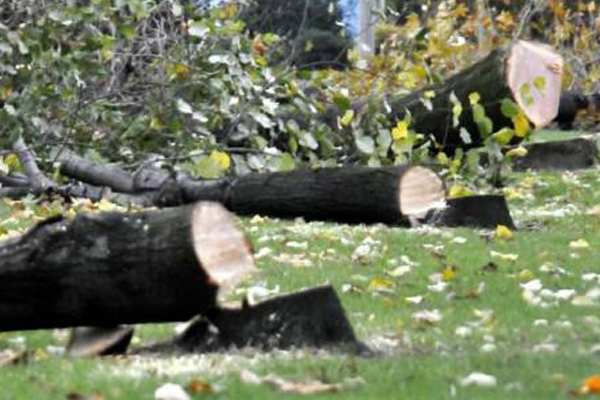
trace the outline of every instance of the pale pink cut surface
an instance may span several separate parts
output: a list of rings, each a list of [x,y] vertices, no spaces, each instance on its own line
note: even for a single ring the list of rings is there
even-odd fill
[[[192,235],[196,254],[203,268],[208,274],[213,282],[219,285],[219,297],[224,296],[244,278],[256,270],[249,242],[243,232],[238,228],[231,215],[220,203],[204,202],[197,204],[193,212]]]
[[[442,208],[446,206],[445,199],[445,192],[442,180],[432,171],[426,168],[417,166],[409,169],[402,177],[399,188],[399,199],[402,214],[406,216],[423,217],[429,210],[437,208]]]
[[[507,81],[517,103],[521,106],[531,123],[537,128],[545,126],[555,118],[558,112],[561,90],[563,71],[563,59],[549,46],[542,44],[519,40],[512,48],[507,61]],[[528,102],[522,94],[521,89],[525,84],[529,84],[531,88],[529,95],[533,97],[533,102]],[[540,91],[534,86],[534,80],[540,76],[544,78],[545,88]]]

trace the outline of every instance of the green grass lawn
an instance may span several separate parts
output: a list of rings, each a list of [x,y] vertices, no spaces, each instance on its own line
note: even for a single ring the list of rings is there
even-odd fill
[[[55,355],[56,347],[65,345],[65,331],[13,332],[0,334],[0,349],[31,349],[32,355],[26,363],[0,369],[0,399],[152,399],[155,388],[168,381],[187,386],[191,381],[209,382],[218,392],[211,394],[189,392],[193,398],[238,399],[296,398],[300,395],[284,394],[266,385],[247,384],[240,379],[243,370],[261,375],[275,374],[291,381],[341,382],[350,378],[362,378],[365,384],[342,393],[314,395],[318,398],[379,399],[571,399],[586,377],[600,372],[600,169],[565,173],[517,173],[510,175],[506,192],[513,216],[520,228],[511,240],[495,237],[493,232],[468,229],[407,229],[380,225],[356,226],[254,218],[240,220],[256,249],[259,272],[241,286],[233,300],[263,288],[278,294],[328,282],[336,288],[359,337],[380,352],[374,357],[364,358],[313,350],[281,351],[263,354],[250,350],[187,357],[71,359]],[[172,335],[174,325],[150,325],[137,328],[135,341],[138,345]],[[493,387],[461,386],[461,380],[475,371],[494,376],[498,383]],[[545,132],[540,138],[557,136],[552,132]]]

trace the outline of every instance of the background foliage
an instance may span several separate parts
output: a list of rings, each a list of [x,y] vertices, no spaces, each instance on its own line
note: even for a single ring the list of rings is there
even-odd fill
[[[108,160],[132,167],[150,163],[170,166],[206,177],[257,170],[286,170],[305,163],[312,166],[351,163],[375,165],[421,160],[429,154],[411,148],[418,135],[391,119],[381,104],[386,95],[406,93],[441,80],[515,37],[543,40],[558,48],[569,61],[565,86],[593,91],[600,75],[598,56],[599,12],[594,1],[533,1],[527,2],[434,0],[425,2],[391,1],[387,23],[378,26],[378,54],[369,60],[359,59],[340,23],[341,14],[335,3],[324,1],[306,2],[229,2],[213,8],[179,0],[64,0],[24,1],[0,0],[0,146],[6,150],[17,135],[23,135],[49,164],[60,147],[69,146],[97,160]],[[327,125],[321,117],[329,103],[334,103],[344,115],[337,123]],[[443,157],[430,161],[448,167],[451,175],[467,162],[460,153],[455,161]],[[353,115],[348,104],[360,97],[370,99],[363,115]],[[347,55],[347,69],[305,69],[336,58],[342,66]]]

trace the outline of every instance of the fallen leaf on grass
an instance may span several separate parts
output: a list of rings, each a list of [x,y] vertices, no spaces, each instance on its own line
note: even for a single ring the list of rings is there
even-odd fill
[[[313,380],[301,382],[294,382],[285,380],[278,376],[271,374],[264,377],[261,377],[252,372],[247,370],[243,370],[240,375],[240,379],[245,383],[259,385],[263,384],[285,393],[303,394],[307,395],[329,393],[335,393],[355,389],[362,386],[366,383],[363,378],[359,377],[347,379],[339,383],[327,383]]]
[[[514,238],[514,232],[506,226],[504,225],[498,225],[495,232],[495,237],[499,239],[505,240],[509,240]]]
[[[432,325],[436,323],[441,321],[443,317],[441,313],[437,308],[433,310],[425,310],[413,313],[412,316],[413,320],[419,323],[423,323]]]
[[[600,375],[593,375],[587,378],[586,378],[580,390],[582,392],[580,393],[589,394],[600,394]]]
[[[191,400],[190,396],[187,393],[180,385],[172,383],[165,383],[157,389],[154,394],[154,400]]]
[[[18,351],[8,349],[0,352],[0,368],[16,365],[27,362],[32,354],[31,352],[26,350]]]
[[[104,400],[105,398],[103,395],[96,393],[89,395],[85,395],[81,393],[75,392],[71,392],[66,395],[66,399],[69,400]]]
[[[579,239],[575,241],[571,241],[569,244],[569,247],[573,249],[580,249],[589,248],[589,243],[585,240],[583,239]]]
[[[192,394],[209,394],[216,393],[217,391],[215,387],[210,383],[196,380],[192,380],[192,381],[188,383],[187,388]]]
[[[517,260],[518,260],[519,256],[517,254],[507,253],[502,253],[494,251],[490,251],[490,255],[495,258],[498,258],[504,261],[509,261],[513,262]]]
[[[473,372],[466,377],[460,380],[459,383],[462,386],[467,386],[488,387],[493,387],[497,386],[497,380],[494,376],[479,372]]]

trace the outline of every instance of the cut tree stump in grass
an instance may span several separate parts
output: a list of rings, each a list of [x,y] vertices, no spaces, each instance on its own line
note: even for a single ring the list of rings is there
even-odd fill
[[[140,349],[136,352],[179,353],[199,353],[228,350],[232,348],[253,347],[261,350],[284,349],[308,347],[337,349],[353,353],[368,354],[370,350],[358,340],[335,291],[330,284],[276,297],[254,305],[243,304],[241,308],[215,308],[192,322],[185,331],[170,340]]]
[[[598,146],[596,140],[592,140],[583,138],[578,138],[569,140],[536,143],[526,146],[527,151],[527,155],[514,159],[513,164],[513,168],[518,171],[531,170],[570,170],[590,168],[596,165],[598,157]]]
[[[494,50],[486,57],[438,85],[428,87],[392,102],[391,107],[396,119],[401,121],[409,111],[412,121],[411,128],[416,132],[434,136],[437,142],[442,145],[444,150],[452,152],[457,148],[469,148],[481,146],[483,142],[473,116],[469,101],[469,94],[476,92],[481,96],[479,103],[484,106],[487,116],[492,120],[494,132],[504,127],[513,128],[512,120],[504,116],[501,110],[502,99],[510,99],[520,105],[525,115],[534,128],[540,128],[551,122],[557,114],[560,100],[563,68],[563,58],[546,45],[519,40],[510,45]],[[453,104],[449,98],[453,92],[464,108],[457,127],[453,126]],[[469,131],[470,144],[461,137],[460,127]],[[429,109],[424,103],[428,93],[434,93]]]
[[[183,207],[135,213],[103,213],[80,215],[71,220],[54,218],[41,222],[20,237],[0,242],[0,331],[78,326],[106,326],[150,322],[184,321],[215,306],[219,289],[228,287],[253,270],[253,261],[247,240],[224,208],[217,203],[200,203]]]
[[[478,195],[455,198],[447,200],[447,207],[443,209],[434,211],[427,216],[425,222],[434,226],[457,227],[469,227],[493,229],[501,224],[515,230],[515,226],[504,196],[498,195]]]

